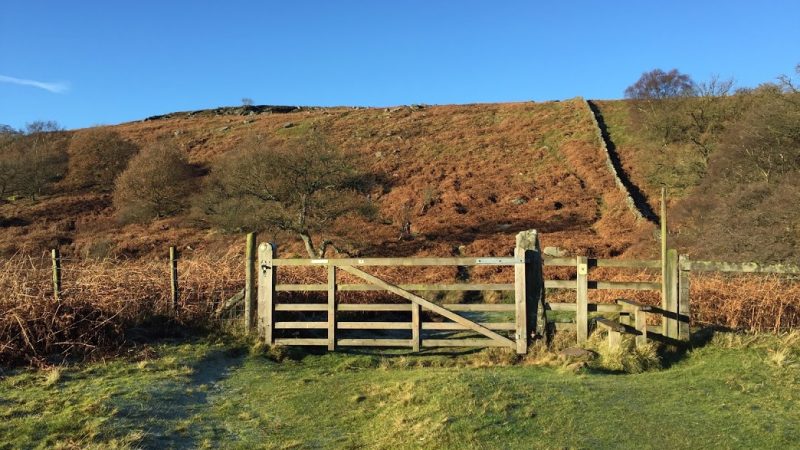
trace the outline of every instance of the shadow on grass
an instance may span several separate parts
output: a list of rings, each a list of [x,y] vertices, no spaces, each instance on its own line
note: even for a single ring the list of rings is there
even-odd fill
[[[242,365],[247,354],[247,347],[240,345],[210,351],[197,360],[187,364],[190,374],[187,378],[177,375],[172,379],[144,387],[133,397],[116,398],[113,405],[119,410],[116,419],[125,425],[119,428],[141,430],[145,432],[143,440],[138,444],[142,448],[197,448],[202,444],[195,439],[191,421],[192,417],[209,404],[209,396],[214,394],[218,389],[218,384],[230,376],[233,371]],[[177,338],[177,342],[186,343],[194,339]]]
[[[688,343],[677,341],[664,342],[660,348],[658,354],[662,362],[662,368],[667,369],[685,358],[688,352],[694,349],[703,347],[711,341],[716,333],[721,332],[729,332],[733,330],[722,327],[716,326],[706,326],[692,332],[690,341]]]

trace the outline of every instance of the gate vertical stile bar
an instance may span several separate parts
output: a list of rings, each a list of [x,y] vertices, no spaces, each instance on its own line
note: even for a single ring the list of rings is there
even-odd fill
[[[588,341],[588,259],[584,256],[578,256],[576,259],[577,277],[576,281],[577,285],[576,308],[576,326],[577,342],[580,346]]]
[[[327,267],[328,277],[328,291],[328,306],[327,310],[328,328],[328,342],[327,346],[329,351],[335,350],[336,344],[335,329],[336,331],[336,266],[330,262]]]
[[[419,352],[421,347],[421,306],[413,302],[411,306],[412,308],[412,350],[415,352]]]
[[[277,256],[274,244],[268,243],[261,243],[258,249],[258,258],[259,262],[258,273],[258,284],[257,291],[258,295],[257,314],[258,317],[257,324],[259,336],[263,338],[265,342],[271,346],[274,342],[274,303],[276,280],[276,268],[273,264],[273,258]]]

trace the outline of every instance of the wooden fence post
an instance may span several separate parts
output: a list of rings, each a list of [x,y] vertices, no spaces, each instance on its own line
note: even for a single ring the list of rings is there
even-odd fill
[[[335,350],[336,346],[335,330],[336,330],[336,280],[336,266],[333,264],[329,264],[328,267],[328,309],[327,307],[328,342],[327,346],[329,351]]]
[[[514,256],[519,262],[515,264],[515,307],[516,323],[515,330],[516,350],[518,354],[525,354],[527,350],[531,334],[546,336],[545,293],[542,266],[543,262],[541,254],[537,230],[527,230],[517,234]]]
[[[61,269],[61,258],[60,251],[56,248],[51,250],[52,268],[52,277],[54,293],[54,301],[60,301],[61,297],[62,286]]]
[[[577,341],[578,345],[584,345],[588,339],[588,258],[584,256],[578,256],[576,259],[577,277],[576,316],[576,323]]]
[[[668,245],[667,240],[667,218],[666,195],[666,187],[661,186],[660,209],[660,216],[659,220],[660,230],[661,262],[662,273],[661,304],[662,310],[669,311],[669,296],[668,287],[669,281],[668,279],[667,254]],[[662,335],[668,336],[668,318],[662,315]]]
[[[273,259],[277,254],[274,244],[268,243],[262,243],[258,248],[258,258],[259,262],[257,295],[258,299],[257,310],[257,325],[259,336],[263,338],[266,343],[270,345],[274,343],[273,329],[274,317],[274,303],[276,279],[276,270],[273,264]]]
[[[415,352],[419,352],[421,347],[421,306],[413,302],[411,306],[412,310],[412,350]]]
[[[681,340],[689,341],[690,337],[690,266],[688,257],[685,255],[679,255],[679,284],[678,307],[678,338]]]
[[[177,314],[178,308],[179,296],[178,273],[178,255],[175,246],[169,246],[170,272],[171,294],[171,311],[173,314]]]
[[[257,300],[256,285],[255,279],[256,275],[256,233],[248,233],[246,239],[246,251],[245,260],[246,264],[245,273],[245,279],[244,302],[245,308],[244,312],[245,324],[245,333],[251,333],[255,327],[256,321]]]
[[[669,313],[669,316],[664,318],[664,335],[671,338],[678,338],[678,309],[679,281],[678,254],[676,249],[669,249],[667,253],[667,261],[664,282],[666,306],[665,310]]]

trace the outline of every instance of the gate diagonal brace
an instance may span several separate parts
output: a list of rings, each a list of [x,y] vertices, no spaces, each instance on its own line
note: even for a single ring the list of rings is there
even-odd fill
[[[474,331],[494,340],[501,342],[511,348],[515,348],[516,344],[511,340],[492,331],[452,311],[438,305],[369,274],[350,266],[339,266],[340,269],[353,275],[363,279],[368,282],[387,290],[427,309],[441,315]]]

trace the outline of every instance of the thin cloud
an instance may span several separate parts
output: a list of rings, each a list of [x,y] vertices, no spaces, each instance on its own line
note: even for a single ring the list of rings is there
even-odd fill
[[[46,90],[53,93],[63,93],[69,90],[69,84],[65,82],[44,82],[33,80],[23,79],[2,75],[0,75],[0,82],[9,83],[26,86],[30,86]]]

